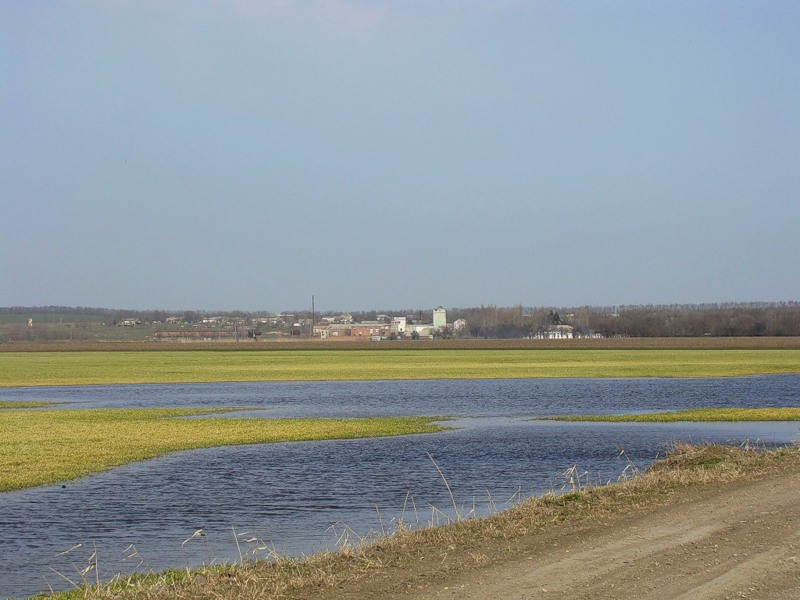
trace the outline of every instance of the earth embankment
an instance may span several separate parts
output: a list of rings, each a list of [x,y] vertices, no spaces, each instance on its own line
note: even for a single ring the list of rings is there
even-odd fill
[[[727,447],[678,445],[676,450],[641,476],[612,485],[535,498],[488,518],[463,520],[450,526],[398,532],[370,544],[300,560],[259,561],[165,574],[119,582],[93,590],[78,590],[69,598],[174,600],[199,598],[309,600],[426,600],[437,599],[478,600],[588,599],[800,599],[800,447],[765,453]]]
[[[426,557],[403,572],[388,570],[355,584],[308,597],[362,600],[367,598],[484,600],[585,599],[779,599],[800,598],[800,459],[796,456],[766,474],[745,475],[731,482],[714,482],[684,487],[653,502],[644,498],[623,510],[592,511],[517,538],[484,543],[479,547],[429,549]]]

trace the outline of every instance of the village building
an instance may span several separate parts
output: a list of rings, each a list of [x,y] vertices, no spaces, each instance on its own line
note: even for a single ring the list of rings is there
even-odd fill
[[[574,336],[573,327],[569,325],[556,325],[548,328],[547,330],[539,332],[533,336],[536,339],[573,339]]]
[[[342,315],[335,317],[321,317],[321,322],[313,326],[313,337],[325,340],[329,339],[350,340],[369,340],[373,341],[412,338],[432,339],[447,328],[446,315],[445,309],[440,306],[435,309],[433,315],[434,323],[409,323],[410,318],[406,316],[399,316],[379,315],[383,318],[374,321],[352,322],[340,322],[353,319],[350,315]],[[467,322],[462,320],[464,328]]]

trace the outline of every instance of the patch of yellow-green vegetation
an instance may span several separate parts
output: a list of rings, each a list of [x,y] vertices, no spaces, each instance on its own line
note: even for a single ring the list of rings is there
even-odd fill
[[[704,422],[773,421],[800,421],[800,408],[707,408],[664,412],[615,415],[583,415],[547,417],[546,420],[604,422],[631,422],[654,423],[688,422]]]
[[[218,574],[223,572],[227,565],[210,565],[194,571],[183,569],[171,569],[156,573],[135,573],[124,577],[117,577],[108,583],[99,586],[91,587],[89,580],[84,578],[83,585],[68,591],[49,593],[41,593],[32,597],[32,599],[56,598],[60,600],[85,600],[102,595],[114,597],[118,594],[125,594],[134,589],[142,590],[159,589],[166,587],[180,586],[184,581],[201,571]]]
[[[374,437],[436,432],[442,430],[431,418],[415,417],[396,417],[329,419],[272,419],[213,417],[201,418],[181,418],[222,412],[210,409],[92,409],[70,410],[26,410],[10,409],[0,412],[0,492],[74,479],[129,463],[154,458],[175,451],[229,445]]]
[[[239,381],[442,379],[458,378],[609,377],[713,377],[763,374],[800,373],[800,349],[738,350],[686,350],[482,349],[376,349],[351,350],[272,350],[234,351],[230,350],[103,352],[0,352],[0,386]]]
[[[40,408],[41,407],[51,406],[55,404],[54,402],[44,401],[0,401],[0,409]]]

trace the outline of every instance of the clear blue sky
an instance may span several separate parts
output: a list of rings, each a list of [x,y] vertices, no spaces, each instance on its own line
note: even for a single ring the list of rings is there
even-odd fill
[[[0,306],[53,304],[153,309],[278,310],[307,308],[314,293],[318,310],[522,304],[544,306],[799,300],[800,292],[800,1],[592,1],[140,0],[0,0]]]

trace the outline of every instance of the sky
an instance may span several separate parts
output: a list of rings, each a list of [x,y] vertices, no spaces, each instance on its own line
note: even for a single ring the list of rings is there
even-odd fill
[[[800,300],[800,2],[769,1],[371,0],[0,0],[0,307],[57,305],[170,310],[293,310],[309,308],[314,295],[317,311],[430,307],[611,305]]]

